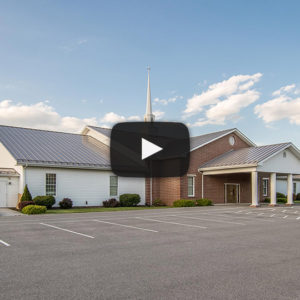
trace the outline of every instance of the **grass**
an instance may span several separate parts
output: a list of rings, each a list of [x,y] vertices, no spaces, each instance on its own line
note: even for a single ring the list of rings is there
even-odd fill
[[[114,208],[94,207],[77,207],[69,209],[65,209],[55,208],[47,210],[46,214],[54,214],[73,213],[79,213],[98,212],[102,212],[121,211],[140,210],[159,209],[166,208],[170,208],[171,206],[150,207],[144,206],[139,206],[137,207],[118,207]]]

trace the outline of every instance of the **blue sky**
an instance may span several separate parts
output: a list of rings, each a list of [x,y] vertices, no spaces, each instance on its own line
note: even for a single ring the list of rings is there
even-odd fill
[[[189,124],[192,135],[233,127],[237,127],[251,139],[259,144],[293,141],[300,148],[300,46],[299,34],[300,28],[300,1],[60,1],[0,1],[0,124],[72,131],[77,131],[85,124],[112,126],[114,121],[142,118],[145,112],[146,90],[146,66],[151,65],[151,81],[153,109],[162,120],[183,121]]]

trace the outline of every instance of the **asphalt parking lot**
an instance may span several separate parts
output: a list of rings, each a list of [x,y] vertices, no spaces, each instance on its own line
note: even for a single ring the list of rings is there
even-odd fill
[[[300,299],[300,280],[299,276],[300,256],[300,207],[252,208],[244,206],[217,206],[198,208],[185,208],[97,213],[31,216],[0,217],[0,299]]]

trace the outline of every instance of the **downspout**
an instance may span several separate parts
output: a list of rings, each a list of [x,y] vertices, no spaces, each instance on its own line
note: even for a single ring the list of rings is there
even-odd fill
[[[202,177],[201,192],[201,196],[203,200],[204,197],[204,177],[203,172],[201,172]]]
[[[153,187],[152,182],[152,176],[150,179],[150,206],[152,206],[153,201],[152,197],[153,199],[153,194],[152,185]]]

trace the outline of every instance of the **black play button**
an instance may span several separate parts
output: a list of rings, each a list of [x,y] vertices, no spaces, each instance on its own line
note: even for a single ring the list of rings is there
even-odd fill
[[[186,126],[182,123],[164,122],[127,122],[116,124],[113,128],[111,134],[111,143],[110,154],[112,170],[117,176],[134,177],[175,177],[184,175],[187,172],[189,165],[190,143],[189,132]]]

